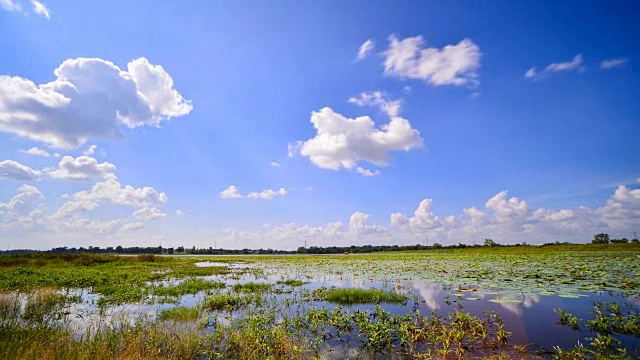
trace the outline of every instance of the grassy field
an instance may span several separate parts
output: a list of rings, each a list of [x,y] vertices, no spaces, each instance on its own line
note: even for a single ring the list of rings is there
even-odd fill
[[[509,326],[498,313],[490,311],[471,313],[464,308],[469,301],[489,308],[497,303],[523,307],[518,297],[586,301],[599,294],[613,294],[611,299],[637,299],[640,292],[640,247],[636,244],[614,244],[606,245],[578,245],[501,247],[435,250],[418,252],[330,255],[246,256],[140,256],[35,254],[0,256],[0,359],[49,359],[119,358],[123,359],[208,358],[220,359],[405,358],[463,359],[467,358],[522,359],[549,357],[563,359],[604,358],[634,358],[640,345],[640,314],[633,300],[595,302],[588,318],[574,316],[571,308],[555,310],[554,319],[569,332],[585,334],[578,345],[540,349],[522,344],[511,344]],[[442,285],[442,294],[433,310],[428,309],[413,283]],[[201,266],[200,261],[215,261],[216,266]],[[125,316],[114,316],[130,309],[137,310]]]

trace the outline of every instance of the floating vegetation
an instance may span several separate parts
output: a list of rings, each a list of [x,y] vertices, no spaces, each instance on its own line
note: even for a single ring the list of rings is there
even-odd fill
[[[492,299],[488,300],[491,302],[498,303],[520,303],[523,301],[515,299],[506,297],[506,298]]]

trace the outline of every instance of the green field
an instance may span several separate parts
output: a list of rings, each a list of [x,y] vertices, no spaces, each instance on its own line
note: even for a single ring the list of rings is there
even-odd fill
[[[416,252],[327,255],[247,256],[143,256],[26,254],[0,256],[0,359],[134,358],[143,359],[180,358],[250,359],[333,358],[492,358],[496,359],[531,358],[593,359],[636,358],[640,342],[640,246],[633,244],[451,249]],[[555,343],[554,332],[566,333],[571,342]],[[543,343],[534,346],[521,340],[533,338]]]

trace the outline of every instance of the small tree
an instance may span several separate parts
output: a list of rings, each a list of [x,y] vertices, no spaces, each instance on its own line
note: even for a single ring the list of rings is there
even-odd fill
[[[484,242],[484,246],[490,247],[494,247],[499,245],[494,241],[491,239],[485,239]]]
[[[602,233],[594,235],[594,239],[592,240],[592,244],[607,244],[610,242],[609,235],[605,233]]]

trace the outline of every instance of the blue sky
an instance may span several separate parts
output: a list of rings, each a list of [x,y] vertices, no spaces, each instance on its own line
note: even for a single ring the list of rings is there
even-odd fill
[[[49,248],[55,246],[179,246],[294,249],[305,243],[323,246],[360,244],[481,243],[485,237],[502,243],[589,242],[596,232],[630,238],[640,229],[640,117],[637,24],[638,9],[632,1],[596,2],[360,2],[119,2],[0,0],[0,248]]]

